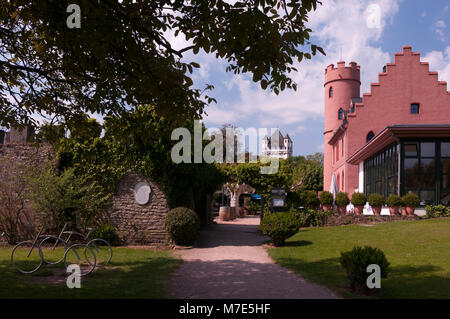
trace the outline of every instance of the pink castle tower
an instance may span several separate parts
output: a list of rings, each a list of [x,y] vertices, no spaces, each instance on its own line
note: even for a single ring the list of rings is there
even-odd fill
[[[345,164],[346,146],[343,139],[337,143],[330,145],[329,142],[338,130],[345,128],[346,123],[345,116],[351,103],[352,98],[360,98],[360,67],[357,63],[351,62],[346,68],[344,60],[337,63],[337,68],[332,64],[325,69],[325,82],[324,86],[325,90],[324,130],[324,171],[323,175],[324,181],[324,190],[329,190],[333,174],[335,174],[339,191],[345,189],[344,185],[345,177]]]

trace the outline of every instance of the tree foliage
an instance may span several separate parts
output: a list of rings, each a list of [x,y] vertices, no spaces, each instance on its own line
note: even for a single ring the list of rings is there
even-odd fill
[[[60,140],[58,149],[59,167],[62,170],[69,167],[73,168],[76,175],[87,176],[91,180],[99,182],[109,193],[113,192],[120,178],[129,171],[135,171],[161,184],[169,198],[170,207],[184,206],[194,209],[203,218],[205,207],[204,203],[206,194],[211,194],[220,187],[224,180],[223,172],[214,164],[200,163],[174,163],[171,158],[171,150],[176,141],[171,141],[171,133],[178,123],[174,120],[158,116],[155,106],[145,105],[134,108],[120,116],[107,116],[103,124],[104,136],[100,137],[95,134],[87,135],[75,135]],[[190,132],[193,138],[193,120],[185,120],[183,124]]]
[[[320,152],[306,157],[300,156],[293,157],[286,160],[280,159],[278,172],[274,174],[261,174],[260,169],[262,165],[268,165],[260,162],[254,163],[223,164],[220,166],[229,180],[234,181],[240,184],[247,184],[255,188],[257,194],[261,194],[268,203],[272,187],[280,187],[285,188],[288,192],[286,201],[294,207],[308,204],[304,197],[304,193],[308,190],[313,191],[315,197],[317,197],[317,191],[322,189],[322,165],[321,158],[324,158]]]
[[[294,63],[310,58],[318,52],[324,53],[322,49],[309,41],[312,30],[306,26],[309,13],[317,8],[318,0],[269,0],[237,1],[231,4],[223,0],[206,1],[200,0],[185,1],[181,0],[78,0],[81,10],[81,28],[68,28],[66,21],[69,16],[67,6],[74,1],[62,0],[11,0],[0,2],[0,125],[10,127],[30,121],[33,114],[57,115],[67,120],[82,113],[94,112],[113,115],[122,114],[129,105],[153,104],[160,115],[178,117],[201,115],[206,103],[211,103],[215,99],[203,95],[204,91],[193,85],[192,72],[201,66],[194,61],[186,61],[184,54],[191,51],[196,54],[201,50],[227,61],[227,71],[251,74],[254,81],[259,83],[263,89],[268,88],[277,94],[286,88],[297,88],[289,74],[296,71]],[[175,49],[169,40],[172,33],[186,38],[190,42],[185,48]]]
[[[29,177],[29,182],[31,189],[29,196],[32,199],[37,222],[39,226],[44,226],[46,231],[50,233],[58,233],[62,228],[65,222],[70,222],[84,231],[87,227],[97,225],[105,221],[106,217],[102,213],[108,204],[109,195],[105,194],[104,190],[97,182],[88,180],[87,175],[79,176],[75,176],[73,168],[68,168],[60,174],[57,173],[52,165],[47,164],[40,168],[35,170],[34,174]]]

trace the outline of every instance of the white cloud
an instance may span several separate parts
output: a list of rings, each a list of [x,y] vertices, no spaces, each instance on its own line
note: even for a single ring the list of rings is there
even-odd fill
[[[438,76],[440,81],[447,81],[447,83],[450,83],[450,46],[447,46],[444,51],[445,52],[439,51],[432,51],[426,54],[421,60],[425,62],[429,62],[430,67],[430,71],[438,71]]]
[[[387,53],[382,51],[376,44],[387,25],[391,24],[397,11],[399,1],[385,0],[372,1],[370,11],[369,4],[356,0],[345,1],[324,1],[322,6],[310,16],[309,26],[313,31],[313,42],[318,40],[328,56],[317,55],[310,61],[304,61],[296,68],[300,71],[292,76],[298,85],[298,92],[288,91],[282,92],[279,96],[261,89],[247,77],[237,76],[232,81],[237,87],[239,94],[239,99],[231,103],[226,103],[219,113],[223,114],[229,112],[227,121],[250,121],[254,127],[293,125],[298,126],[309,119],[323,117],[323,92],[324,70],[327,65],[341,60],[341,51],[343,60],[347,62],[354,61],[361,65],[361,95],[369,89],[371,82],[376,82],[383,65],[393,58]],[[208,116],[205,120],[206,123],[216,123],[222,119],[214,107],[207,107]],[[379,13],[379,24],[375,15]],[[401,43],[398,50],[401,51]],[[224,102],[219,100],[219,104]]]
[[[443,20],[439,20],[435,22],[433,26],[435,32],[438,36],[438,37],[441,42],[445,42],[447,39],[445,32],[446,27],[447,27],[445,22]]]

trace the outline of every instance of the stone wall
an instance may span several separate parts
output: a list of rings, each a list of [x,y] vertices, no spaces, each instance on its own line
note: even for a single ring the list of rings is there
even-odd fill
[[[119,182],[112,200],[112,206],[110,212],[111,223],[115,226],[118,234],[123,244],[161,245],[169,243],[169,237],[164,228],[165,217],[169,209],[167,198],[161,187],[157,184],[135,173],[127,173]],[[135,195],[135,186],[141,182],[147,182],[151,189],[149,200],[147,204],[141,205],[136,202]]]
[[[8,143],[0,146],[0,199],[5,199],[10,205],[4,207],[3,212],[9,215],[13,212],[11,208],[16,206],[21,209],[21,218],[23,225],[17,232],[19,238],[27,239],[32,231],[32,225],[34,218],[31,207],[31,202],[28,200],[23,201],[18,198],[17,194],[27,192],[25,183],[23,176],[28,168],[40,166],[49,161],[55,163],[56,159],[54,148],[49,144],[43,144],[39,146],[25,141],[22,143]],[[0,242],[5,242],[5,238],[0,230]],[[25,208],[20,208],[23,202]]]

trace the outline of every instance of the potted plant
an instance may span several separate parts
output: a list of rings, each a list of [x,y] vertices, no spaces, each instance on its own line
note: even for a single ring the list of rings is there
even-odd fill
[[[336,193],[335,202],[338,207],[338,210],[340,215],[345,215],[346,213],[346,207],[350,202],[350,201],[346,192],[341,192],[337,194]]]
[[[332,210],[333,206],[333,196],[330,192],[326,191],[322,191],[320,195],[320,202],[324,211],[328,211]]]
[[[402,200],[401,199],[398,195],[394,194],[392,194],[387,198],[386,203],[389,207],[390,215],[393,216],[397,215],[399,212],[399,208],[402,204]]]
[[[414,214],[415,208],[419,206],[420,204],[420,200],[418,196],[416,194],[412,193],[408,193],[401,198],[403,204],[406,208],[406,212],[408,216],[413,216]]]
[[[382,207],[385,203],[385,200],[383,195],[374,193],[374,194],[369,195],[368,200],[369,203],[372,208],[374,215],[381,215],[381,211]]]
[[[354,206],[354,210],[356,215],[361,215],[363,212],[364,205],[366,204],[367,200],[365,194],[361,193],[354,193],[352,196],[351,202]]]

